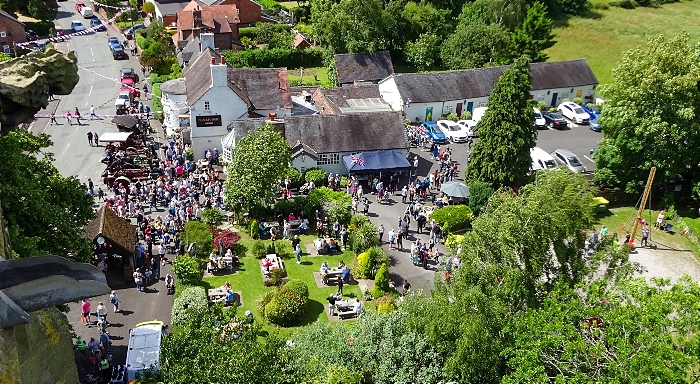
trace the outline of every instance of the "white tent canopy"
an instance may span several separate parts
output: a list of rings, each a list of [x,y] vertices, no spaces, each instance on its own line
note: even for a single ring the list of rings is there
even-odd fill
[[[102,142],[123,142],[127,141],[130,135],[132,135],[132,132],[109,132],[103,134],[99,137],[99,141]]]

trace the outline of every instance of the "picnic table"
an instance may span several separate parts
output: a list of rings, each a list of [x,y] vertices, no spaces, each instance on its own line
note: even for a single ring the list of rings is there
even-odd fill
[[[307,224],[308,226],[309,222],[308,219],[301,220],[297,219],[289,221],[291,228],[295,228],[299,227],[302,223],[303,222]]]
[[[261,222],[263,223],[259,223],[266,229],[268,229],[272,227],[278,227],[279,225],[279,223],[277,222]]]
[[[331,281],[337,281],[340,277],[342,273],[342,269],[334,268],[332,268],[325,271],[326,272],[321,272],[322,276],[322,280],[325,285],[329,285],[330,280]]]
[[[221,288],[215,288],[213,289],[209,289],[208,292],[208,297],[209,303],[212,303],[220,301],[224,301],[227,293],[227,291]]]
[[[263,276],[268,276],[271,271],[275,269],[279,269],[283,270],[285,269],[283,260],[275,254],[268,254],[265,258],[261,260],[260,265]],[[272,264],[268,267],[262,266],[262,263],[267,260]]]

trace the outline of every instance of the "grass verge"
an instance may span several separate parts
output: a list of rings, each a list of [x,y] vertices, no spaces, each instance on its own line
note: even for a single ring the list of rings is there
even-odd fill
[[[575,17],[555,21],[557,25],[554,31],[557,43],[545,52],[550,56],[549,61],[558,61],[585,58],[601,84],[611,83],[613,79],[611,71],[624,52],[645,43],[647,38],[663,33],[672,37],[685,31],[691,36],[691,44],[700,41],[700,9],[697,2],[687,0],[656,7],[639,7],[635,9],[626,9],[615,7],[599,10],[592,10],[586,17]]]
[[[290,82],[295,81],[301,81],[301,85],[322,85],[326,84],[328,80],[327,71],[327,67],[316,67],[312,68],[304,68],[303,73],[303,78],[302,80],[300,69],[294,69],[288,70],[288,77]]]

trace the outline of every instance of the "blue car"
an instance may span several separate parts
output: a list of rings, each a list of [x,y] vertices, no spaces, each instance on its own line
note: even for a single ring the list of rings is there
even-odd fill
[[[591,120],[596,119],[600,116],[600,112],[596,109],[594,104],[588,103],[585,104],[580,107],[585,111],[585,112],[589,114]]]
[[[437,125],[436,123],[432,122],[425,122],[421,124],[421,127],[428,136],[432,139],[433,143],[447,143],[449,142],[446,136],[443,132]]]
[[[601,131],[601,127],[599,123],[597,118],[591,118],[589,122],[589,127],[592,131],[599,132]]]
[[[94,18],[90,20],[90,27],[95,29],[97,31],[101,31],[106,30],[105,26],[103,25],[99,19],[95,18]]]

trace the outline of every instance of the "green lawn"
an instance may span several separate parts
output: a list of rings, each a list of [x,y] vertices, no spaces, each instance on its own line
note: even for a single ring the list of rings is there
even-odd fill
[[[280,5],[288,9],[291,9],[299,7],[299,3],[296,1],[286,1],[282,2],[279,2]]]
[[[302,264],[296,264],[296,260],[293,256],[285,260],[285,264],[289,278],[302,280],[308,285],[310,300],[307,315],[300,325],[305,325],[319,320],[325,322],[329,321],[324,312],[324,305],[328,296],[338,290],[335,286],[318,288],[313,277],[313,272],[318,272],[323,261],[327,261],[331,267],[337,266],[342,259],[351,269],[354,264],[354,258],[351,251],[347,251],[340,255],[315,257],[302,256]],[[248,310],[253,312],[257,320],[264,324],[256,304],[258,298],[264,291],[275,289],[271,287],[264,287],[258,259],[252,256],[248,250],[242,259],[239,271],[234,275],[227,275],[204,279],[204,284],[205,289],[213,288],[221,286],[228,280],[231,284],[234,291],[241,291],[243,305],[238,310],[239,315]],[[349,298],[360,297],[361,293],[357,283],[344,286],[344,297]],[[241,244],[250,250],[254,240],[247,235],[239,232]],[[263,327],[270,331],[279,329],[284,334],[291,333],[293,328],[280,328],[266,323]],[[301,236],[302,248],[305,252],[305,245],[313,242],[314,236]],[[286,240],[279,240],[285,243],[291,255],[291,243]],[[270,243],[270,240],[265,240],[266,245]],[[179,288],[177,292],[181,292],[183,288]]]
[[[328,80],[327,71],[327,67],[315,67],[313,68],[304,68],[303,75],[303,79],[301,78],[299,69],[292,69],[288,70],[288,76],[290,81],[297,80],[303,80],[303,85],[324,85]],[[317,79],[313,79],[315,74]]]
[[[550,56],[549,62],[585,58],[601,84],[611,83],[613,79],[610,71],[621,58],[623,53],[644,43],[648,37],[664,34],[674,36],[684,31],[689,34],[693,43],[700,41],[700,5],[695,1],[684,0],[680,2],[651,8],[641,7],[631,10],[614,7],[604,10],[592,10],[588,17],[578,17],[556,21],[558,25],[555,32],[557,43],[545,52]],[[598,0],[598,4],[607,0]]]

